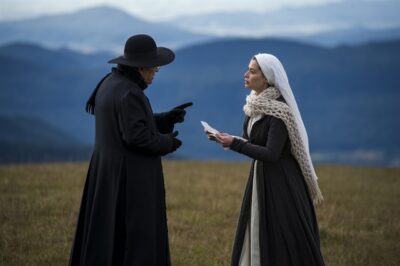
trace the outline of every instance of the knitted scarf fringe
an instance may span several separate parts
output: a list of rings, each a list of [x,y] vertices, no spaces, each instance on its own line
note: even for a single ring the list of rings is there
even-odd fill
[[[289,134],[289,138],[291,143],[291,151],[297,161],[298,162],[304,177],[312,200],[315,205],[323,201],[323,197],[319,188],[317,180],[318,178],[312,165],[309,160],[310,160],[303,143],[297,125],[296,120],[289,106],[286,103],[275,100],[281,96],[280,91],[273,87],[269,87],[257,96],[253,91],[246,98],[246,103],[243,108],[244,111],[247,116],[252,117],[256,115],[263,114],[273,116],[280,119],[284,122]]]

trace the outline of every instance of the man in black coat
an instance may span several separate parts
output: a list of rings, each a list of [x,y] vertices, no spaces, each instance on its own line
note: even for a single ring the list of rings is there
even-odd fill
[[[123,55],[108,62],[118,64],[108,75],[101,80],[87,102],[86,110],[95,115],[95,141],[94,150],[88,171],[80,209],[76,232],[70,259],[70,265],[114,265],[161,266],[170,264],[163,174],[161,156],[173,152],[181,146],[181,141],[177,138],[177,131],[173,133],[174,124],[184,120],[185,112],[184,108],[191,105],[190,103],[175,107],[171,111],[159,114],[153,114],[150,103],[144,93],[147,86],[152,83],[153,78],[160,66],[168,64],[174,60],[175,55],[169,48],[157,47],[151,36],[141,34],[130,37],[126,43]]]

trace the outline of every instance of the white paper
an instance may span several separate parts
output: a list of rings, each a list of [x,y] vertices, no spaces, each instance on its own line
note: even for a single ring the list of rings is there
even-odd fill
[[[203,126],[205,130],[213,135],[220,133],[218,130],[210,126],[208,123],[204,121],[200,121]],[[234,138],[240,139],[247,142],[247,140],[241,137],[233,135]]]
[[[212,127],[206,122],[205,121],[201,121],[201,123],[206,131],[212,134],[214,134],[214,135],[219,133],[219,131]]]

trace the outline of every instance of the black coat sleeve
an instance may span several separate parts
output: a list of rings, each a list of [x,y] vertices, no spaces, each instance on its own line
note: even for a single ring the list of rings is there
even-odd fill
[[[156,122],[157,127],[160,133],[166,134],[168,133],[172,133],[172,132],[174,128],[174,122],[169,119],[168,116],[168,112],[162,112],[164,113],[160,113],[154,114],[154,118]]]
[[[270,124],[267,141],[265,146],[258,145],[235,138],[231,144],[230,149],[240,153],[248,156],[256,160],[263,161],[276,162],[280,157],[287,140],[288,140],[288,133],[284,122],[280,119],[273,117],[272,116]]]
[[[132,92],[130,92],[123,96],[121,100],[118,120],[122,138],[126,145],[131,148],[143,151],[144,152],[155,155],[164,155],[173,151],[173,142],[172,137],[168,134],[162,134],[155,129],[152,129],[149,125],[154,122],[148,120],[151,116],[151,111],[145,98]]]

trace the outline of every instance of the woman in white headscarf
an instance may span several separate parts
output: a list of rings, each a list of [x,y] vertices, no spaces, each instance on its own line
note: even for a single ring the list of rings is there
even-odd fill
[[[307,134],[285,71],[281,63],[275,56],[268,54],[257,54],[250,61],[248,69],[244,75],[246,88],[251,89],[251,93],[247,96],[244,110],[246,117],[244,124],[244,140],[225,133],[209,136],[224,146],[254,159],[245,192],[238,224],[232,255],[231,265],[249,266],[264,265],[325,265],[320,249],[320,240],[314,205],[322,200],[322,196],[318,186],[316,174],[314,170],[309,151]]]

